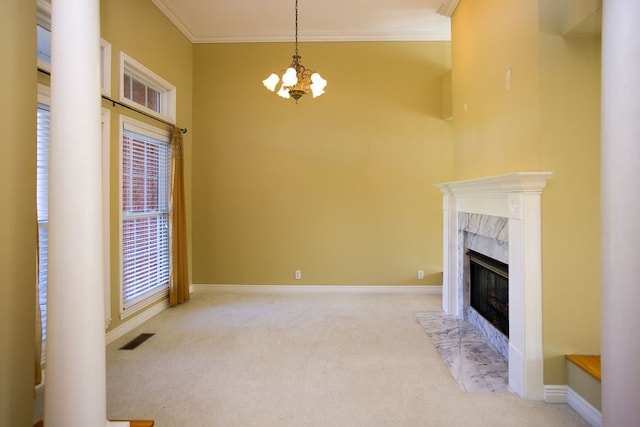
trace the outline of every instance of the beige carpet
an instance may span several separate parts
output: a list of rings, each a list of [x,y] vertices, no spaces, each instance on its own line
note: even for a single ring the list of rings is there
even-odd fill
[[[198,287],[189,303],[165,311],[109,346],[107,353],[108,416],[112,419],[154,419],[158,427],[197,426],[586,426],[585,421],[566,405],[552,405],[521,399],[510,393],[467,393],[460,389],[415,317],[417,311],[436,310],[441,306],[439,296],[412,294],[293,293],[281,294],[216,292]],[[156,334],[133,351],[117,349],[143,331]]]

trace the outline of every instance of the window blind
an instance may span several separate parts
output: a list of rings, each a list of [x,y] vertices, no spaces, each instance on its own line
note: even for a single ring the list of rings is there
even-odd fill
[[[42,343],[43,355],[45,350],[47,307],[46,303],[47,299],[48,255],[48,185],[49,163],[50,129],[50,114],[49,107],[43,104],[38,104],[37,113],[37,163],[36,190],[38,233],[39,257],[39,301],[41,313],[42,327]]]
[[[125,127],[123,132],[122,191],[122,296],[123,308],[126,309],[157,292],[168,287],[170,259],[169,242],[169,182],[170,148],[168,142],[129,130]]]

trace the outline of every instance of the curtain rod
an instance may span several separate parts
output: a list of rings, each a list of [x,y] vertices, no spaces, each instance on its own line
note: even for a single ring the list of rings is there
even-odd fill
[[[113,99],[105,95],[101,95],[102,99],[106,100],[112,103],[113,106],[118,105],[145,116],[152,119],[160,122],[169,126],[174,127],[175,125],[171,123],[159,118],[145,112],[136,108],[123,103]],[[52,74],[48,71],[38,67],[38,72],[45,74],[49,76]],[[187,132],[187,128],[180,128],[181,132],[186,135]]]
[[[105,95],[101,95],[102,99],[112,102],[113,106],[117,105],[121,106],[152,119],[160,122],[172,127],[176,126],[171,123],[159,118],[145,112],[136,108],[115,100]],[[181,132],[186,135],[187,132],[187,128],[180,128]]]

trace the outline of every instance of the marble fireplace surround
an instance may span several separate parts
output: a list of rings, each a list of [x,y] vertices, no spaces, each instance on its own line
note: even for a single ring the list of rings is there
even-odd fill
[[[508,349],[509,387],[523,398],[543,400],[542,294],[541,237],[541,193],[551,172],[520,172],[435,185],[443,192],[443,289],[442,296],[443,312],[463,318],[464,312],[462,281],[457,279],[465,273],[461,270],[464,263],[459,258],[465,254],[460,247],[463,243],[459,237],[459,213],[477,214],[508,218],[509,310],[509,344]]]

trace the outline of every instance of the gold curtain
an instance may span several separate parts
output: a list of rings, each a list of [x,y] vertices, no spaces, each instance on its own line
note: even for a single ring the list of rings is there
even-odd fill
[[[36,277],[35,284],[36,288],[35,297],[35,302],[36,308],[35,312],[36,316],[35,323],[35,379],[34,377],[35,385],[36,386],[42,383],[42,368],[41,364],[42,354],[42,322],[39,297],[39,255],[40,257],[39,248],[39,228],[36,220]],[[35,388],[34,390],[34,396],[35,394]]]
[[[170,275],[169,302],[171,306],[185,302],[190,299],[189,289],[188,256],[186,225],[186,211],[184,191],[184,157],[183,136],[180,128],[174,126],[171,143],[171,173],[170,206],[171,220],[170,229],[171,267]]]

